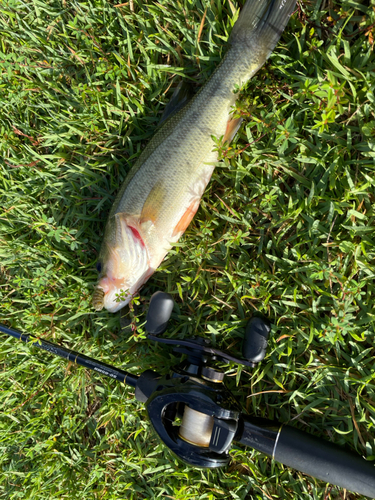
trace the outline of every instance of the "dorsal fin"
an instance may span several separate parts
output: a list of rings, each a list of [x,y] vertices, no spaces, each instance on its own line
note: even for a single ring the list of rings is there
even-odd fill
[[[185,81],[181,81],[176,88],[170,100],[166,106],[162,116],[159,123],[159,126],[165,122],[169,118],[174,115],[179,111],[190,101],[194,94],[191,84]]]

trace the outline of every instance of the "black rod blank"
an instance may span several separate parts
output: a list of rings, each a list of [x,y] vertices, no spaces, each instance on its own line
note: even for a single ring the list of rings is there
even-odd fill
[[[51,353],[62,358],[95,371],[101,374],[124,383],[133,387],[135,387],[139,376],[134,375],[115,367],[89,357],[85,355],[58,345],[43,339],[37,338],[29,334],[22,333],[0,324],[0,332],[4,333],[15,338]]]

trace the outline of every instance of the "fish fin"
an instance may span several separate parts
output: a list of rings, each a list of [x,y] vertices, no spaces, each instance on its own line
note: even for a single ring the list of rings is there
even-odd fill
[[[147,221],[151,221],[154,225],[159,215],[161,207],[164,203],[166,196],[166,187],[162,181],[158,181],[155,185],[151,190],[142,208],[139,220],[141,225]]]
[[[233,28],[230,38],[230,44],[248,45],[252,40],[256,39],[257,48],[263,53],[265,60],[268,58],[278,41],[295,7],[296,0],[282,0],[252,1],[248,0],[242,10],[238,19]]]
[[[179,111],[190,101],[194,94],[191,84],[181,81],[176,88],[170,100],[166,106],[159,123],[159,126]]]
[[[183,234],[189,225],[198,209],[199,205],[199,200],[194,200],[187,209],[179,221],[174,230],[172,234],[172,238],[173,237],[177,236],[179,233]]]
[[[237,132],[241,124],[243,119],[241,117],[235,119],[231,118],[228,120],[226,130],[223,138],[223,142],[227,142],[230,143]]]

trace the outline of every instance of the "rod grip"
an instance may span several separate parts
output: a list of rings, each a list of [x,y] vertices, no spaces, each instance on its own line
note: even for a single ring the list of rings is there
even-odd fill
[[[283,426],[279,434],[274,451],[273,457],[276,461],[329,483],[375,499],[375,469],[374,464],[353,453],[346,450],[328,441],[316,437],[293,427]]]

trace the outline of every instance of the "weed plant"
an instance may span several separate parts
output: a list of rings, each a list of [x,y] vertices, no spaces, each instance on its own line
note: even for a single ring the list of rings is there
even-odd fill
[[[180,360],[166,347],[149,343],[143,327],[150,295],[160,289],[173,294],[176,304],[167,336],[187,339],[196,332],[239,355],[246,321],[256,311],[268,316],[273,325],[267,356],[252,372],[234,364],[225,366],[229,386],[250,414],[280,420],[347,447],[370,460],[375,460],[374,327],[375,111],[374,0],[300,0],[276,50],[258,74],[239,92],[236,112],[245,119],[231,147],[224,149],[218,141],[221,158],[193,223],[128,309],[116,315],[92,310],[90,300],[96,279],[95,265],[107,215],[121,182],[155,130],[173,90],[182,79],[190,81],[195,90],[202,86],[221,59],[240,4],[235,0],[132,0],[118,4],[101,0],[3,0],[0,4],[0,301],[0,322],[59,343],[137,374],[149,368],[165,372]],[[230,466],[222,471],[195,470],[179,462],[158,441],[147,420],[144,407],[134,399],[134,391],[9,338],[1,337],[0,495],[1,499],[197,499],[356,499],[360,497],[283,466],[254,451],[234,446]]]

